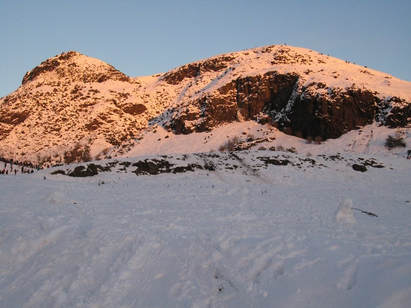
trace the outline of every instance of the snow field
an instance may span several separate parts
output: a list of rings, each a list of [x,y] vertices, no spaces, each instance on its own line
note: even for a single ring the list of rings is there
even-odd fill
[[[131,173],[103,173],[91,178],[75,178],[49,175],[48,169],[33,175],[0,177],[0,307],[285,307],[409,307],[411,282],[411,216],[410,166],[404,158],[378,157],[386,167],[382,169],[370,168],[366,173],[359,173],[345,166],[346,162],[335,162],[335,166],[327,168],[298,169],[292,166],[270,166],[251,173],[243,170],[227,171],[202,171],[152,176],[137,176]],[[352,223],[338,222],[337,215],[340,204],[350,204],[349,199],[353,206],[378,214],[377,219],[354,210]],[[254,157],[240,151],[239,155],[247,165]]]

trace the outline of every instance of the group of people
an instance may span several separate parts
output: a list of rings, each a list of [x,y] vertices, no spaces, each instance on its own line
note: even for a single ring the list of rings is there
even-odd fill
[[[34,173],[34,169],[39,169],[39,167],[34,166],[30,163],[24,162],[25,163],[18,162],[11,160],[0,158],[0,161],[3,162],[3,168],[0,168],[0,175],[17,175],[18,173],[23,174],[29,174]]]
[[[26,174],[34,173],[34,170],[32,169],[26,168],[23,166],[21,166],[21,169],[16,166],[11,165],[9,169],[6,165],[5,165],[3,169],[0,170],[0,175],[17,175],[17,173]]]

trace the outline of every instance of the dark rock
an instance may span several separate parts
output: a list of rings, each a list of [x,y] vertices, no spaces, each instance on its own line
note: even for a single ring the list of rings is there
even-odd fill
[[[210,162],[206,162],[204,166],[204,169],[210,171],[215,171],[216,169],[216,167],[214,163]]]
[[[8,111],[3,112],[0,108],[0,123],[3,123],[16,126],[17,125],[25,121],[30,115],[28,111],[18,111],[6,112]]]
[[[42,62],[39,66],[36,67],[32,70],[26,73],[24,77],[23,76],[22,85],[23,85],[29,81],[34,80],[36,77],[45,72],[49,72],[55,70],[60,64],[60,62],[56,59],[46,59],[48,60]]]
[[[127,168],[131,165],[131,162],[126,161],[125,162],[121,162],[118,164]]]
[[[137,175],[156,175],[164,173],[183,173],[189,171],[193,172],[197,169],[204,170],[204,167],[198,164],[189,164],[185,166],[177,166],[173,168],[173,164],[166,160],[160,160],[154,159],[150,160],[146,160],[137,162],[131,165],[138,168],[133,172]],[[212,170],[213,167],[208,166],[206,170]]]
[[[290,127],[292,134],[300,133],[305,138],[310,136],[323,139],[336,138],[349,131],[374,122],[377,110],[377,105],[379,100],[372,92],[365,90],[352,88],[347,90],[335,89],[330,91],[330,96],[315,94],[316,84],[314,84],[304,89],[296,96],[291,108],[280,121],[280,127]]]
[[[286,105],[298,81],[298,75],[294,74],[279,74],[275,72],[270,72],[261,76],[249,77],[236,80],[236,91],[237,95],[236,100],[239,111],[244,119],[251,119],[255,120],[257,115],[262,112],[267,113],[276,113],[283,109]]]
[[[406,144],[403,137],[399,136],[393,136],[389,135],[386,140],[385,145],[388,149],[390,149],[398,147],[406,147]]]
[[[179,166],[172,169],[172,171],[174,174],[177,173],[183,173],[189,171],[193,172],[194,171],[197,169],[201,169],[200,170],[204,169],[201,165],[195,164],[189,164],[186,166]]]
[[[63,53],[57,58],[62,61],[66,61],[73,57],[77,55],[78,54],[74,51],[71,51]]]
[[[403,99],[396,97],[392,97],[387,102],[388,106],[395,102],[395,106],[389,109],[389,113],[387,115],[385,119],[385,123],[388,127],[392,128],[403,127],[407,126],[410,122],[411,116],[411,102],[407,102]]]
[[[114,167],[109,163],[105,166],[98,165],[92,164],[88,165],[93,167],[91,168],[95,168],[99,171],[104,172],[110,172],[112,167]]]
[[[368,159],[363,162],[364,166],[369,166],[375,168],[384,168],[384,165],[381,163],[376,162],[374,159]]]
[[[317,162],[313,159],[309,158],[307,158],[303,159],[304,162],[308,162],[312,164],[310,165],[315,165],[316,163]]]
[[[92,164],[91,164],[87,166],[87,168],[84,166],[77,166],[72,172],[68,173],[68,176],[75,177],[85,177],[94,176],[98,174],[98,171],[96,165]]]
[[[99,171],[103,172],[107,172],[111,171],[111,167],[109,163],[107,166],[96,165],[98,164],[96,164],[92,163],[87,165],[87,167],[83,166],[78,166],[72,171],[66,174],[69,176],[74,177],[86,177],[98,175]]]
[[[298,75],[294,74],[286,74],[282,75],[275,72],[269,72],[262,76],[247,77],[234,80],[220,88],[213,94],[192,102],[192,104],[197,106],[201,113],[194,113],[190,111],[179,111],[174,116],[169,126],[176,134],[187,134],[195,131],[199,132],[208,131],[220,124],[241,120],[257,120],[259,114],[264,111],[278,111],[284,108],[298,80]],[[187,126],[187,122],[196,122],[195,126]]]
[[[174,165],[169,162],[165,160],[160,160],[152,159],[154,160],[149,160],[139,161],[131,165],[138,168],[133,172],[137,175],[156,175],[162,173],[169,173],[171,168]]]
[[[329,138],[336,138],[349,131],[372,123],[377,117],[380,100],[376,95],[370,91],[353,87],[348,89],[330,89],[327,94],[318,94],[317,89],[325,87],[322,83],[313,83],[309,86],[304,88],[298,88],[299,75],[293,74],[279,74],[275,72],[269,72],[263,75],[236,79],[223,86],[213,93],[192,102],[200,112],[194,112],[189,109],[175,111],[171,121],[168,125],[176,134],[188,134],[195,131],[199,132],[211,130],[218,125],[239,120],[261,120],[269,123],[268,114],[272,122],[277,122],[278,127],[286,133],[305,138],[315,138],[319,140],[325,140]],[[404,108],[388,116],[386,121],[392,125],[404,125],[409,117],[408,108]]]
[[[138,115],[145,112],[147,109],[145,105],[141,104],[129,104],[131,105],[127,105],[121,108],[123,111],[132,115]]]
[[[202,73],[210,71],[219,71],[226,68],[231,60],[235,57],[228,56],[219,56],[221,57],[216,57],[200,62],[187,64],[177,69],[167,73],[162,77],[167,83],[175,85],[180,83],[183,79],[188,78],[193,78],[197,76]]]
[[[265,165],[269,165],[284,166],[288,165],[290,162],[289,160],[285,159],[279,159],[267,157],[256,157],[265,163]]]
[[[358,164],[353,164],[352,166],[353,170],[361,172],[363,172],[367,171],[367,170],[366,166]]]

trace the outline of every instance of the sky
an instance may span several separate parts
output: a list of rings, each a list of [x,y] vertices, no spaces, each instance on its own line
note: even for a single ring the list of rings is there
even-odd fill
[[[405,0],[322,0],[291,0],[287,1],[267,0],[206,0],[141,1],[121,0],[110,1],[102,0],[73,0],[67,1],[33,0],[0,0],[0,97],[10,93],[19,87],[24,74],[48,58],[69,50],[75,50],[92,57],[98,58],[110,64],[130,76],[141,76],[164,72],[181,65],[218,54],[268,45],[285,43],[289,45],[308,48],[391,74],[399,78],[411,81],[411,0]]]

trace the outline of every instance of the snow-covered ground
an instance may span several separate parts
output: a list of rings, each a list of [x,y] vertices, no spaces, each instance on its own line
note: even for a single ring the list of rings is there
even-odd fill
[[[77,178],[50,174],[51,170],[44,170],[30,175],[0,176],[0,307],[411,307],[411,162],[400,153],[392,154],[377,148],[378,139],[367,138],[362,155],[348,150],[359,148],[363,135],[357,131],[348,136],[319,145],[301,145],[297,138],[287,140],[300,149],[295,153],[262,150],[236,152],[240,160],[230,159],[230,154],[221,154],[217,160],[240,166],[234,170],[218,167],[215,171],[205,170],[175,174],[135,176],[132,165],[121,172],[105,172],[93,177]],[[302,159],[316,160],[315,167],[307,160],[300,168],[295,164],[265,166],[258,157],[285,157],[294,163]],[[365,172],[354,171],[351,163],[372,158],[385,168],[370,168]],[[320,154],[321,150],[327,152],[344,148],[343,159],[332,160]],[[183,159],[196,162],[199,156],[189,155]],[[184,164],[180,155],[173,155],[172,160]],[[366,135],[377,128],[369,127],[362,131]],[[352,137],[358,135],[356,145],[352,145]],[[379,216],[370,216],[353,207]],[[279,134],[274,142],[284,142]],[[121,158],[132,162],[141,158]]]

